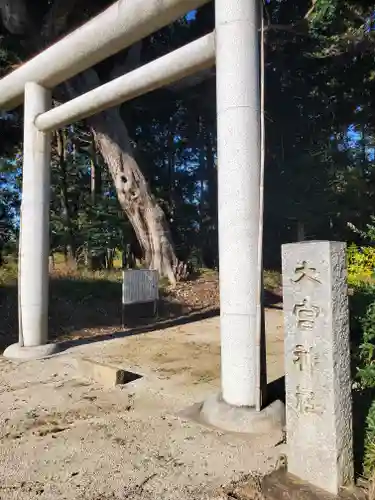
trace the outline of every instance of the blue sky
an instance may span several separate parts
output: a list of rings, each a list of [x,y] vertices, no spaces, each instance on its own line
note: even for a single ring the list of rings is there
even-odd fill
[[[347,134],[348,142],[349,147],[354,148],[355,148],[359,147],[362,140],[363,140],[362,133],[361,131],[357,130],[355,125],[350,125],[352,126],[349,126]],[[375,157],[375,150],[374,146],[366,144],[366,154],[369,161],[374,161]],[[366,141],[366,137],[365,135],[365,139]]]
[[[194,20],[196,16],[196,12],[198,11],[195,10],[190,12],[189,12],[186,17],[187,20]]]

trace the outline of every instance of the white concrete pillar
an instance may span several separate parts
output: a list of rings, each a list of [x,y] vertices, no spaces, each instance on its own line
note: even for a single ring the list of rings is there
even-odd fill
[[[230,405],[256,407],[259,362],[257,344],[257,308],[260,273],[258,254],[258,243],[260,208],[260,182],[261,160],[260,125],[259,50],[259,0],[216,0],[216,57],[217,79],[218,177],[220,289],[221,321],[222,398]]]
[[[19,343],[9,347],[3,354],[8,358],[39,358],[51,354],[56,351],[56,346],[47,344],[48,338],[48,292],[49,228],[50,172],[51,147],[50,134],[39,131],[34,124],[35,118],[51,108],[51,93],[36,83],[27,83],[25,87],[24,129],[23,169],[19,265]]]

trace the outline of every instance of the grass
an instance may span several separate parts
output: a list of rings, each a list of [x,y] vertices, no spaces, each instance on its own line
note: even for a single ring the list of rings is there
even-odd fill
[[[81,268],[77,269],[73,268],[66,263],[63,254],[55,254],[54,258],[55,262],[55,266],[51,274],[52,279],[88,280],[91,282],[97,282],[99,287],[104,281],[108,281],[120,283],[122,280],[121,259],[118,255],[114,260],[114,269],[110,271],[105,270],[95,271],[91,271],[85,268]],[[6,286],[17,283],[17,261],[14,257],[10,256],[6,258],[6,264],[0,268],[0,286]],[[281,288],[281,276],[280,271],[264,270],[264,287],[268,290],[276,290]],[[206,277],[213,277],[218,276],[218,272],[215,270],[203,268],[197,272],[197,276]],[[161,281],[162,289],[169,285],[164,277]]]
[[[121,317],[122,271],[119,267],[120,261],[115,262],[116,269],[109,271],[104,270],[92,271],[82,268],[73,268],[65,263],[64,257],[60,255],[55,255],[55,266],[50,271],[49,294],[49,335],[51,340],[61,340],[111,334],[122,329]],[[0,332],[0,350],[10,344],[17,341],[18,323],[18,306],[17,261],[11,257],[7,257],[5,265],[0,268],[0,309],[1,313]],[[178,317],[184,314],[184,304],[171,301],[165,280],[161,280],[161,302],[159,310],[159,316],[160,320]],[[145,323],[140,320],[140,324]]]
[[[281,273],[278,271],[268,270],[264,270],[263,278],[264,282],[264,287],[266,290],[273,291],[280,291],[282,286],[282,280]]]
[[[63,255],[55,254],[55,267],[50,270],[49,297],[49,334],[51,339],[64,339],[83,336],[106,335],[121,329],[121,295],[122,273],[120,267],[121,261],[118,257],[115,261],[115,269],[111,270],[90,271],[84,268],[73,268],[66,263]],[[7,257],[5,265],[0,268],[0,309],[1,313],[0,332],[0,349],[17,340],[18,325],[17,260],[13,257]],[[160,280],[160,292],[161,301],[159,311],[160,320],[171,319],[198,311],[202,306],[199,293],[199,286],[204,291],[206,285],[198,282],[206,279],[210,282],[215,282],[218,277],[217,271],[202,269],[193,277],[192,281],[198,278],[197,287],[190,281],[183,293],[178,294],[174,297],[173,292],[165,279]],[[265,288],[270,291],[280,290],[280,273],[265,270],[264,278]],[[211,294],[209,297],[201,300],[211,301]],[[212,307],[218,307],[217,301]],[[215,293],[212,293],[212,300],[214,300]],[[189,301],[194,296],[194,301]]]
[[[70,294],[72,298],[79,300],[84,299],[83,294],[87,294],[87,289],[89,284],[90,290],[89,295],[92,297],[101,298],[107,296],[108,292],[114,288],[110,284],[122,284],[122,279],[121,260],[117,257],[114,262],[114,269],[110,271],[105,270],[91,271],[85,268],[73,268],[66,263],[63,255],[56,253],[54,269],[50,271],[50,276],[52,284],[52,291],[54,287],[53,282],[59,281],[59,289],[63,295]],[[0,287],[17,287],[17,277],[18,271],[17,260],[13,257],[8,257],[4,266],[0,267]],[[281,287],[281,275],[279,271],[264,270],[264,289],[271,291],[280,291]],[[218,277],[218,272],[210,269],[199,269],[194,277],[212,278],[213,279]],[[160,279],[160,290],[163,295],[168,288],[168,282],[166,278]]]
[[[63,339],[73,334],[90,335],[94,329],[99,331],[117,329],[121,326],[121,289],[122,273],[119,268],[112,271],[91,271],[84,269],[73,269],[67,265],[62,257],[56,256],[56,266],[50,273],[49,331],[52,339]],[[10,343],[16,341],[18,328],[17,283],[17,261],[9,257],[6,264],[0,268],[0,307],[2,320],[0,326],[0,347],[4,347]]]
[[[68,265],[62,255],[57,254],[55,257],[55,266],[51,273],[51,277],[54,279],[71,279],[75,280],[78,278],[83,280],[98,281],[99,285],[103,281],[121,282],[122,278],[122,272],[120,267],[120,263],[115,261],[114,269],[110,271],[103,270],[97,271],[93,271],[83,268],[76,269]],[[18,267],[17,261],[14,257],[10,256],[6,258],[6,264],[0,268],[0,286],[7,286],[17,283]]]

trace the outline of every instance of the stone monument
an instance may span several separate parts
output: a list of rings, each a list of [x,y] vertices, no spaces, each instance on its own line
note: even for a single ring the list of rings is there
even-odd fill
[[[333,494],[337,494],[341,487],[353,481],[352,408],[350,365],[348,298],[347,291],[346,245],[340,242],[313,241],[282,245],[285,340],[286,416],[288,455],[288,472]]]
[[[159,297],[159,275],[156,270],[140,269],[138,270],[127,270],[123,272],[122,305],[122,320],[123,326],[126,326],[128,319],[132,320],[138,317],[156,316]]]

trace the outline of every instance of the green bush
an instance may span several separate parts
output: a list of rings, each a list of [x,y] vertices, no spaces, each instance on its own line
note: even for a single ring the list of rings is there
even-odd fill
[[[348,283],[352,286],[357,286],[364,282],[368,282],[374,277],[375,263],[375,248],[371,246],[362,246],[360,247],[352,243],[347,249],[348,271]]]
[[[375,400],[371,406],[368,414],[366,420],[366,427],[365,448],[363,468],[364,470],[364,475],[367,477],[373,477],[375,469]]]
[[[375,284],[363,283],[356,287],[353,294],[350,298],[351,339],[354,365],[355,369],[355,377],[362,388],[375,388]]]
[[[350,321],[353,375],[355,383],[356,390],[363,394],[367,391],[375,389],[375,284],[369,283],[362,283],[354,288],[354,292],[349,301],[350,307]],[[363,462],[363,471],[366,476],[373,475],[375,470],[375,401],[373,401],[366,416],[365,443]]]
[[[358,368],[358,376],[363,387],[370,388],[375,387],[375,302],[372,302],[368,307],[364,317],[361,321],[363,331],[362,338],[362,342],[359,347],[359,358],[360,364]]]
[[[350,298],[352,363],[358,394],[363,400],[362,408],[354,408],[358,411],[362,409],[366,415],[363,466],[363,472],[370,480],[371,485],[375,476],[375,400],[373,395],[375,391],[375,288],[374,281],[375,259],[375,249],[372,245],[359,247],[353,244],[349,246],[347,251],[348,265],[348,282],[354,289],[354,293]],[[366,224],[366,228],[363,232],[349,223],[349,227],[365,241],[375,244],[375,217],[372,215],[370,224]]]

